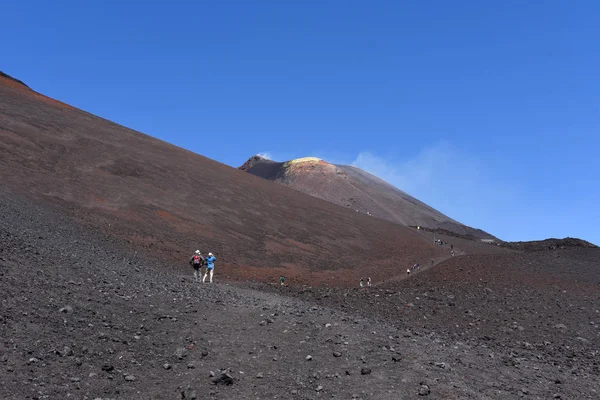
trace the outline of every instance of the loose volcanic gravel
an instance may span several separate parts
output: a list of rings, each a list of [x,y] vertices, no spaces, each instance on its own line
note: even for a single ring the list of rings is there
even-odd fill
[[[407,294],[386,296],[391,289],[370,288],[366,291],[285,288],[262,285],[259,291],[250,285],[200,284],[193,281],[190,270],[186,275],[169,274],[165,266],[127,247],[127,243],[83,227],[54,211],[0,189],[0,296],[2,300],[0,319],[0,398],[5,399],[339,399],[380,399],[425,398],[432,399],[599,398],[597,337],[573,338],[574,359],[568,367],[562,357],[553,358],[539,343],[525,344],[514,329],[514,340],[522,349],[498,341],[458,335],[427,322],[437,317],[429,312],[395,322],[390,316],[370,311],[408,302]],[[451,301],[445,293],[414,286],[411,293],[429,292],[414,303],[411,314],[427,303],[444,305]],[[597,332],[598,317],[589,320],[590,332]],[[556,326],[556,336],[573,328],[567,321],[564,328]],[[428,300],[429,296],[444,297],[443,301]],[[574,344],[585,343],[586,353]],[[345,307],[340,299],[350,299]],[[389,297],[395,302],[382,302]]]

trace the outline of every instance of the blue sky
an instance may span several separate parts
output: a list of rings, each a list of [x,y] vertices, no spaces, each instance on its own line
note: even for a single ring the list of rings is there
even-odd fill
[[[2,6],[2,54],[0,69],[22,80],[36,90],[103,117],[236,167],[255,153],[267,153],[277,160],[315,155],[335,162],[357,165],[385,179],[459,221],[486,230],[508,241],[573,236],[600,244],[600,84],[600,3],[593,1],[336,1],[332,0],[264,1],[46,1],[6,0]]]

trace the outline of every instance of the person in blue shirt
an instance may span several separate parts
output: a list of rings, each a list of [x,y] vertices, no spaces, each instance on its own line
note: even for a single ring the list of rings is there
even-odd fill
[[[202,282],[204,283],[208,275],[209,275],[209,279],[210,283],[213,283],[214,263],[216,261],[216,257],[212,254],[214,253],[209,252],[207,257],[205,261],[206,263],[206,267],[205,274],[204,274]]]

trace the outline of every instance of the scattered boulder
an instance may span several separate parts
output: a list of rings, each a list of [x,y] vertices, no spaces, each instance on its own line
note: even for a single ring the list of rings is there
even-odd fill
[[[73,355],[73,351],[70,347],[66,346],[61,350],[56,351],[57,354],[62,357],[72,356]]]
[[[198,396],[197,397],[197,392],[188,387],[180,392],[182,400],[197,400]]]
[[[449,368],[449,365],[447,363],[443,362],[436,362],[435,364],[438,368],[447,369]]]
[[[234,378],[229,374],[225,372],[223,372],[217,377],[213,378],[212,382],[216,385],[223,385],[228,386],[233,385],[234,381]]]
[[[182,360],[183,358],[187,357],[187,349],[184,347],[180,347],[175,350],[174,355],[178,360]]]
[[[371,374],[372,370],[370,368],[364,367],[362,368],[361,369],[361,375],[367,375]]]

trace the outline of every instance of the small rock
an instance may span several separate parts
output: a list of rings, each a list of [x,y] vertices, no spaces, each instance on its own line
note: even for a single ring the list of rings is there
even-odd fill
[[[64,313],[71,313],[73,312],[73,308],[70,306],[68,305],[64,307],[60,309],[59,308],[59,312]]]
[[[419,389],[418,391],[418,395],[421,396],[426,396],[430,394],[431,392],[431,391],[428,385],[426,385],[422,384]]]
[[[175,350],[174,355],[177,359],[181,360],[185,357],[187,356],[187,349],[184,347],[180,347]]]
[[[562,384],[562,383],[561,379],[557,378],[555,378],[554,383],[557,384]]]
[[[310,361],[314,358],[313,357],[309,355],[307,356],[306,357],[306,361]]]
[[[71,348],[67,346],[66,346],[61,350],[57,351],[57,354],[62,357],[71,356],[73,355],[73,352]]]
[[[29,359],[27,363],[28,364],[32,364],[40,362],[38,361],[40,360],[34,357],[33,357]]]
[[[209,376],[211,377],[215,377],[215,373],[212,371],[210,371]]]
[[[554,328],[559,329],[567,329],[567,327],[563,324],[558,324],[554,326]]]
[[[202,351],[201,356],[204,357],[208,356],[209,352],[207,350],[203,350],[205,351]]]
[[[443,369],[448,369],[448,367],[449,367],[447,363],[443,362],[436,362],[435,365],[436,366]]]
[[[181,392],[181,398],[187,400],[197,400],[197,392],[188,387],[186,390],[182,391]]]
[[[166,363],[164,365],[163,363],[163,367],[165,370],[169,370],[173,367],[170,364]]]
[[[323,390],[325,388],[321,385],[320,385],[314,390],[318,392],[319,392]]]
[[[523,394],[527,395],[529,392],[527,388],[522,388],[521,391]]]
[[[73,377],[69,380],[71,380],[71,382],[80,382],[81,380],[81,378],[77,377]]]
[[[370,372],[372,372],[370,368],[363,367],[362,369],[361,367],[361,375],[367,375],[372,373]]]
[[[264,378],[264,374],[261,372],[259,372],[256,376],[257,379],[260,379]]]
[[[336,357],[341,357],[342,355],[342,353],[337,351],[335,352],[333,352],[333,356]]]
[[[190,369],[194,369],[196,368],[194,363],[188,363],[187,368]]]
[[[393,362],[397,362],[401,361],[401,357],[399,356],[392,356],[392,360]]]
[[[110,372],[114,370],[114,366],[108,364],[104,364],[106,365],[103,365],[101,369],[106,372]]]
[[[233,384],[234,380],[232,376],[227,373],[221,373],[221,375],[217,377],[213,378],[213,384],[218,385],[224,385],[228,386]]]
[[[299,392],[296,390],[292,390],[291,393],[293,395],[295,395]]]
[[[133,375],[126,375],[125,378],[126,381],[131,382],[132,382],[136,380],[136,377]]]

